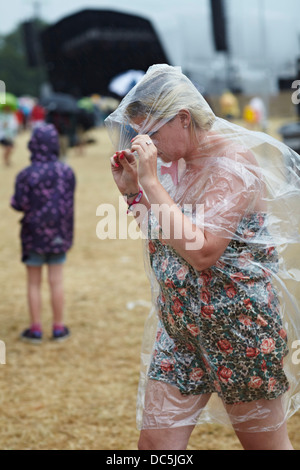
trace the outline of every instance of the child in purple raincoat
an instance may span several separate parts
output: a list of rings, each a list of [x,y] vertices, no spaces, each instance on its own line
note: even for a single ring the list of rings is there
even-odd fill
[[[28,145],[31,152],[31,165],[27,167],[16,176],[15,193],[11,200],[11,206],[15,209],[24,213],[21,223],[22,260],[25,264],[27,269],[27,282],[30,319],[30,327],[21,334],[21,339],[35,343],[41,342],[42,338],[41,315],[41,290],[42,268],[43,264],[48,264],[48,278],[51,296],[51,304],[53,312],[53,340],[62,340],[68,337],[70,333],[63,320],[64,301],[63,280],[63,264],[66,258],[66,252],[72,247],[73,237],[75,176],[71,168],[58,160],[59,148],[58,134],[53,124],[45,124],[35,129]]]

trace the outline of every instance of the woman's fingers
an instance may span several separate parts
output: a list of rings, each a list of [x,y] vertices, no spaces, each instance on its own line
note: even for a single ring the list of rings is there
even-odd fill
[[[116,152],[110,160],[111,162],[111,166],[113,171],[118,170],[124,170],[128,172],[130,172],[136,169],[136,159],[134,155],[132,154],[130,150],[123,150],[125,151],[120,151]]]
[[[133,139],[131,149],[127,149],[122,151],[117,151],[110,160],[111,162],[111,166],[113,171],[122,169],[129,172],[137,168],[137,164],[136,159],[134,152],[135,152],[139,155],[143,154],[145,157],[146,153],[150,158],[156,150],[155,146],[151,140],[148,135],[141,135]],[[148,147],[152,151],[148,153]]]
[[[133,164],[137,163],[135,157],[131,151],[132,150],[124,150],[124,151],[120,153],[119,159],[122,161],[125,161],[126,159],[126,163]]]
[[[152,151],[154,146],[153,142],[149,136],[145,135],[139,135],[132,140],[131,145],[132,143],[131,148],[132,150],[139,146],[145,151],[152,148]]]
[[[151,159],[151,160],[157,156],[157,149],[152,140],[146,135],[141,135],[143,136],[138,136],[132,141],[131,150],[132,152],[136,152],[139,156],[139,157],[143,159],[147,158]]]
[[[114,156],[110,158],[110,162],[111,162],[112,169],[116,169],[120,167],[120,166],[117,160],[118,158],[116,154]]]

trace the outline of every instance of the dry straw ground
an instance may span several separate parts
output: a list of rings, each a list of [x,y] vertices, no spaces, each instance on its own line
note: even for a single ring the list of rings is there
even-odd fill
[[[72,336],[69,341],[62,344],[53,344],[49,339],[51,328],[51,320],[46,269],[43,284],[43,318],[45,337],[42,345],[34,346],[21,343],[18,338],[20,331],[27,326],[28,316],[26,297],[25,270],[20,261],[19,224],[20,215],[9,208],[9,200],[12,193],[16,174],[28,163],[29,154],[26,147],[30,133],[26,132],[18,137],[11,168],[5,168],[0,161],[0,215],[1,299],[0,308],[1,322],[0,339],[6,343],[6,365],[0,365],[0,449],[5,450],[46,450],[50,449],[73,450],[82,449],[135,450],[138,436],[135,424],[135,412],[141,342],[144,323],[149,310],[137,301],[150,301],[150,289],[144,271],[141,240],[99,240],[96,235],[96,207],[102,203],[113,203],[117,208],[119,195],[112,182],[109,167],[110,146],[105,130],[101,129],[91,133],[97,143],[87,146],[84,156],[79,156],[75,150],[71,151],[69,161],[77,175],[75,242],[65,267],[66,320],[72,331]],[[190,441],[189,449],[209,450],[216,449],[241,449],[240,445],[231,429],[213,425],[204,425],[195,430]],[[295,415],[289,422],[290,436],[295,447],[300,449],[300,428],[299,415]],[[128,302],[133,302],[134,309],[128,309]]]

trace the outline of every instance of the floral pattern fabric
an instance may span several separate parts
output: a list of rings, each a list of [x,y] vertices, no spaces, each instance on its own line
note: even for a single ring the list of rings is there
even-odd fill
[[[282,324],[279,299],[272,281],[272,273],[277,273],[278,257],[275,248],[271,246],[267,247],[256,242],[262,235],[267,237],[266,216],[261,213],[252,213],[242,219],[239,225],[235,239],[231,240],[226,250],[215,266],[200,272],[196,271],[168,245],[158,238],[149,240],[150,263],[160,287],[160,293],[157,300],[157,307],[160,319],[152,359],[149,370],[149,378],[162,381],[177,386],[183,395],[217,392],[226,404],[255,401],[262,398],[273,399],[283,394],[289,387],[288,381],[283,369],[283,360],[287,353],[287,335]]]

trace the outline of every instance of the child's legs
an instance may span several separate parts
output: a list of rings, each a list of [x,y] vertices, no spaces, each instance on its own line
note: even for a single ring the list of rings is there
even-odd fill
[[[41,324],[41,290],[42,270],[42,266],[27,266],[27,293],[29,309],[31,324]]]
[[[149,380],[147,386],[145,401],[145,408],[143,418],[143,430],[141,431],[138,446],[140,450],[185,450],[188,444],[189,439],[198,418],[202,410],[206,405],[211,395],[209,394],[194,396],[183,396],[177,388],[169,384],[153,380]]]
[[[245,450],[294,450],[288,436],[286,423],[284,417],[284,413],[282,405],[281,397],[273,400],[268,400],[262,399],[255,402],[233,405],[226,405],[226,409],[230,417],[237,436]]]
[[[53,315],[53,324],[62,324],[63,322],[64,299],[63,276],[63,264],[48,264],[48,280],[50,289],[51,303]]]

